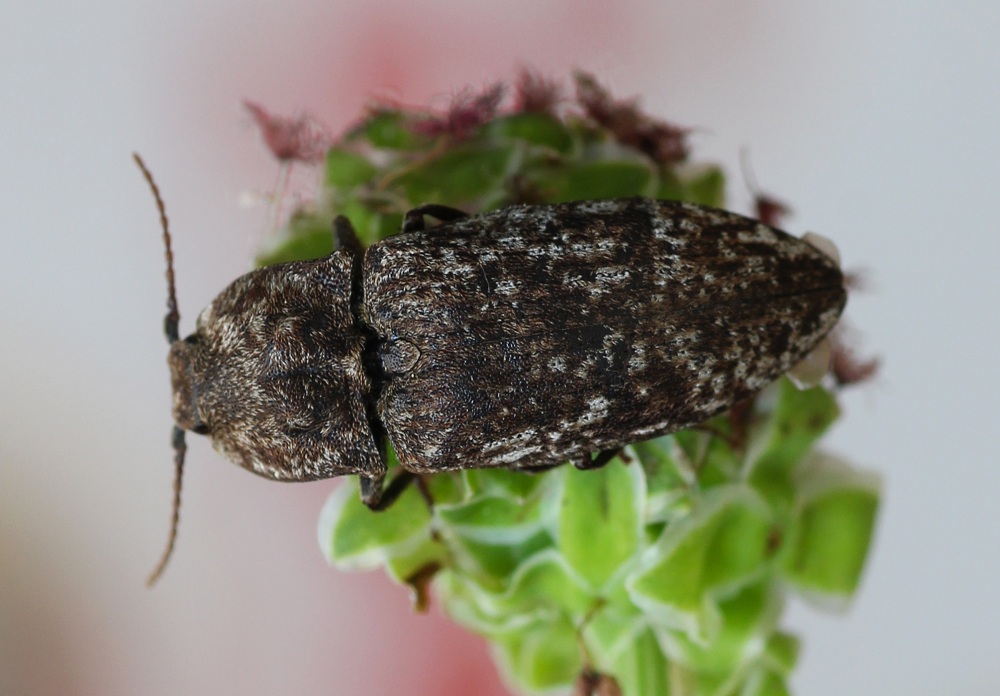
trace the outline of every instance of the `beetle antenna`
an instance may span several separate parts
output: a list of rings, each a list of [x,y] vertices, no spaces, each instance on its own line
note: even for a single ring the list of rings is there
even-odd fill
[[[159,213],[162,228],[165,247],[165,256],[167,265],[166,276],[168,287],[168,298],[167,302],[168,312],[164,320],[164,330],[169,343],[173,343],[179,339],[179,313],[177,305],[175,289],[175,280],[173,266],[173,255],[171,245],[171,239],[165,207],[158,188],[149,170],[142,159],[137,153],[133,153],[133,158],[141,170],[151,189],[154,196]]]
[[[186,449],[185,436],[184,430],[178,426],[174,426],[172,437],[172,444],[175,454],[175,475],[173,487],[173,496],[171,526],[167,544],[154,570],[148,578],[146,583],[147,587],[152,587],[163,573],[174,549],[179,525],[179,513],[181,498],[181,487]]]
[[[170,232],[165,207],[159,190],[151,173],[138,153],[133,153],[133,157],[149,185],[154,197],[159,213],[165,247],[166,277],[168,288],[167,313],[164,319],[164,331],[168,342],[172,344],[179,339],[179,313],[177,305]],[[166,547],[154,570],[147,580],[147,587],[151,587],[161,576],[173,552],[178,532],[182,479],[186,449],[185,435],[183,429],[175,425],[172,432],[172,446],[174,450],[175,475],[173,485],[173,499],[170,531]]]

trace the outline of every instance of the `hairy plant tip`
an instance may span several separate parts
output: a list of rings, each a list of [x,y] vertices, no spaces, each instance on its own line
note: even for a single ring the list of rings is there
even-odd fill
[[[530,68],[522,68],[518,73],[514,86],[514,111],[521,113],[531,113],[555,116],[564,99],[562,86],[557,80],[545,77]]]
[[[293,118],[284,117],[273,114],[258,104],[249,100],[244,100],[243,104],[260,130],[265,143],[275,158],[282,162],[298,162],[313,164],[321,162],[327,149],[333,140],[323,126],[308,114],[301,114]]]
[[[687,138],[690,130],[649,116],[640,110],[636,99],[626,100],[614,100],[607,89],[602,86],[591,73],[578,72],[574,75],[577,101],[587,116],[597,124],[611,132],[620,143],[644,153],[661,166],[671,166],[687,160],[689,153]]]
[[[791,207],[783,201],[761,191],[753,171],[748,150],[744,149],[740,154],[741,167],[743,172],[743,176],[753,198],[754,212],[758,220],[767,225],[781,228],[785,218],[793,213]]]
[[[838,387],[844,387],[864,383],[874,378],[881,366],[881,361],[878,357],[860,358],[857,350],[852,341],[845,335],[846,331],[839,327],[830,337],[832,349],[831,364],[831,372]]]
[[[495,82],[477,93],[469,89],[464,89],[454,96],[448,108],[441,114],[430,114],[414,119],[411,125],[412,130],[416,133],[429,136],[449,136],[456,140],[463,140],[469,137],[476,129],[493,119],[497,114],[506,93],[506,86],[501,82]]]
[[[591,670],[585,670],[579,677],[574,686],[573,696],[623,696],[620,687],[614,678]]]
[[[755,214],[758,220],[767,225],[781,228],[785,218],[791,214],[792,210],[787,204],[780,200],[765,194],[760,193],[754,196],[754,208]]]

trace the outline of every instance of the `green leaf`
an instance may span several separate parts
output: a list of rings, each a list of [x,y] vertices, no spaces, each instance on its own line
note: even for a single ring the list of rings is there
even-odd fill
[[[738,691],[738,696],[790,696],[791,692],[781,675],[760,668],[752,672]]]
[[[294,261],[317,259],[330,254],[333,249],[332,218],[304,213],[298,213],[292,217],[285,229],[269,240],[267,244],[260,249],[254,263],[259,267]]]
[[[554,612],[571,618],[574,622],[582,620],[587,613],[596,603],[594,596],[588,592],[581,578],[577,576],[562,557],[553,549],[547,549],[532,556],[518,567],[505,591],[496,597],[490,604],[498,615],[516,614],[535,615]]]
[[[634,602],[646,611],[652,620],[685,632],[691,640],[704,644],[718,636],[721,617],[717,598],[761,577],[769,554],[768,543],[772,520],[766,505],[748,488],[739,484],[710,490],[695,506],[690,517],[668,526],[661,537],[645,555],[626,583]]]
[[[527,175],[534,185],[546,193],[546,200],[553,202],[649,195],[653,174],[652,166],[642,161],[615,161],[567,162],[557,165],[550,165],[541,171],[531,172]]]
[[[522,501],[535,494],[538,489],[547,481],[546,477],[538,474],[519,472],[502,469],[494,468],[490,469],[472,469],[462,472],[468,490],[473,497],[484,494],[506,496],[516,500]]]
[[[368,183],[374,179],[378,169],[365,156],[340,147],[333,147],[326,152],[326,186],[341,188],[350,188]]]
[[[658,198],[666,200],[678,200],[721,208],[725,205],[725,175],[718,166],[690,166],[679,170],[669,170],[662,172],[655,195]]]
[[[707,642],[698,642],[681,632],[666,630],[661,631],[661,643],[669,657],[697,672],[722,675],[734,674],[761,659],[764,648],[776,625],[782,606],[781,594],[767,580],[757,582],[742,589],[738,593],[719,602],[718,607],[720,620],[718,633]]]
[[[629,650],[621,652],[608,671],[614,676],[626,696],[669,696],[675,693],[671,676],[671,668],[651,630],[647,628],[638,634]],[[687,694],[692,692],[681,690],[679,694]]]
[[[692,172],[684,183],[684,199],[690,202],[715,207],[723,207],[725,197],[725,176],[720,168],[714,166],[698,171]]]
[[[564,154],[573,148],[573,138],[569,130],[557,119],[546,114],[526,113],[519,113],[499,117],[489,123],[482,129],[481,134],[492,139],[516,140],[538,146],[543,146]]]
[[[443,567],[448,561],[448,551],[446,546],[438,540],[429,535],[421,539],[418,545],[412,548],[406,547],[397,548],[395,552],[389,556],[385,563],[387,571],[392,578],[398,582],[408,582],[418,572],[432,565]]]
[[[410,150],[424,145],[428,140],[422,136],[415,134],[409,126],[409,117],[402,111],[387,109],[375,113],[367,118],[347,135],[347,140],[367,140],[374,148],[393,150]]]
[[[436,505],[436,511],[440,519],[454,533],[469,539],[496,544],[504,544],[521,542],[537,533],[540,528],[539,507],[538,503],[527,505],[515,499],[494,495],[481,495],[464,502],[447,505]]]
[[[818,600],[836,604],[846,601],[856,590],[870,546],[877,514],[879,482],[876,477],[855,471],[845,463],[830,457],[816,456],[810,459],[800,478],[799,494],[781,557],[783,576],[802,591]]]
[[[739,478],[742,465],[742,454],[734,450],[730,443],[723,438],[706,433],[703,448],[703,454],[699,463],[698,482],[705,489],[721,485],[725,485]],[[726,419],[715,418],[709,423],[718,426],[719,422]],[[726,427],[721,429],[728,430],[728,421]]]
[[[442,571],[436,578],[434,588],[443,605],[452,619],[479,634],[495,640],[503,636],[507,636],[539,621],[538,617],[528,614],[508,614],[496,612],[494,603],[499,595],[498,591],[485,588],[468,573],[453,569]]]
[[[641,539],[645,482],[642,468],[638,466],[626,466],[618,459],[600,469],[581,471],[571,467],[564,467],[563,483],[558,503],[558,547],[574,570],[595,588],[602,588],[613,578],[624,562],[636,553]]]
[[[524,561],[544,549],[551,547],[553,541],[547,530],[540,528],[530,536],[520,539],[513,536],[506,539],[499,538],[496,542],[482,541],[481,529],[472,534],[455,533],[452,537],[456,556],[472,564],[466,568],[467,572],[477,573],[477,578],[486,581],[478,574],[483,573],[501,586],[518,568]],[[467,527],[463,532],[471,531]]]
[[[441,472],[431,476],[425,476],[424,480],[429,488],[435,511],[441,506],[455,504],[468,498],[466,489],[462,480],[462,472]]]
[[[393,180],[393,186],[401,189],[407,200],[416,204],[431,202],[458,205],[474,201],[495,191],[502,190],[514,152],[514,145],[480,146],[469,144],[446,152],[407,169]]]
[[[796,636],[782,632],[776,632],[770,638],[766,647],[762,662],[772,673],[789,676],[797,663],[800,650],[801,642]]]
[[[583,666],[576,638],[576,631],[568,620],[539,622],[516,633],[499,639],[500,655],[507,672],[524,688],[535,691],[565,686],[573,682]]]
[[[363,568],[374,567],[397,555],[410,553],[429,538],[430,513],[425,502],[414,486],[409,487],[388,510],[376,512],[369,509],[361,502],[356,478],[342,483],[329,498],[321,513],[318,535],[320,547],[330,563],[342,568]]]
[[[386,214],[372,208],[364,201],[351,195],[335,202],[335,209],[337,213],[346,216],[351,222],[362,245],[367,247],[385,237],[398,232],[402,219],[402,214]]]
[[[749,463],[749,481],[774,505],[787,509],[794,494],[793,474],[795,467],[813,444],[839,415],[839,410],[832,395],[820,386],[800,391],[788,378],[782,378],[757,400],[764,412],[760,420],[751,429],[747,459]]]
[[[492,472],[469,472],[464,472],[460,480],[477,484],[467,487],[464,497],[447,504],[437,504],[436,510],[442,533],[454,542],[474,568],[498,581],[508,578],[524,560],[539,551],[552,545],[552,539],[547,522],[541,514],[545,507],[542,489],[535,490],[544,477],[502,471]],[[522,498],[522,493],[532,493]]]
[[[449,610],[455,618],[479,632],[494,636],[500,636],[538,622],[557,622],[569,619],[574,623],[582,621],[598,602],[555,550],[550,548],[533,555],[519,566],[509,582],[492,587],[479,583],[468,574],[451,572],[438,587],[441,596],[446,597]]]
[[[673,170],[668,170],[660,173],[660,175],[655,194],[656,198],[664,200],[671,200],[688,201],[688,192],[684,184]]]
[[[637,443],[631,446],[632,451],[638,459],[645,473],[648,495],[654,495],[661,492],[674,493],[694,483],[696,476],[694,469],[683,450],[678,445],[674,435],[668,435]]]
[[[627,653],[631,652],[649,629],[648,622],[640,610],[630,602],[626,604],[603,604],[594,608],[582,624],[582,636],[588,651],[596,662],[595,667],[601,671],[619,674],[615,665],[619,659],[628,660]]]

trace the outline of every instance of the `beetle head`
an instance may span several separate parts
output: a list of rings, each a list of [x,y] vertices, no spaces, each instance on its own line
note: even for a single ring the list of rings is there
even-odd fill
[[[192,367],[192,354],[198,351],[198,334],[193,334],[184,340],[177,340],[172,343],[168,355],[168,364],[170,369],[173,398],[173,417],[176,425],[182,429],[200,434],[211,434],[208,425],[202,420],[197,407],[196,392]]]

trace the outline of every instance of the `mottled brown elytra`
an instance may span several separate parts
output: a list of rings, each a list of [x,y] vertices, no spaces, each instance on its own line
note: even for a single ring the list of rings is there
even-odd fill
[[[150,581],[158,577],[174,544],[186,430],[209,436],[216,450],[246,469],[275,480],[305,481],[357,473],[364,502],[374,510],[388,506],[415,475],[484,466],[538,471],[569,460],[582,469],[603,465],[620,447],[701,422],[765,387],[807,355],[834,326],[847,299],[838,263],[810,244],[750,218],[694,204],[637,198],[514,206],[472,217],[447,206],[425,205],[407,214],[400,234],[363,249],[346,217],[334,221],[335,252],[324,258],[269,266],[239,277],[202,312],[192,335],[179,339],[169,234],[158,193],[166,251],[169,294],[166,324],[173,389],[174,445],[177,470],[173,525],[167,551]],[[385,488],[387,437],[404,471]],[[425,229],[424,215],[442,221]]]

